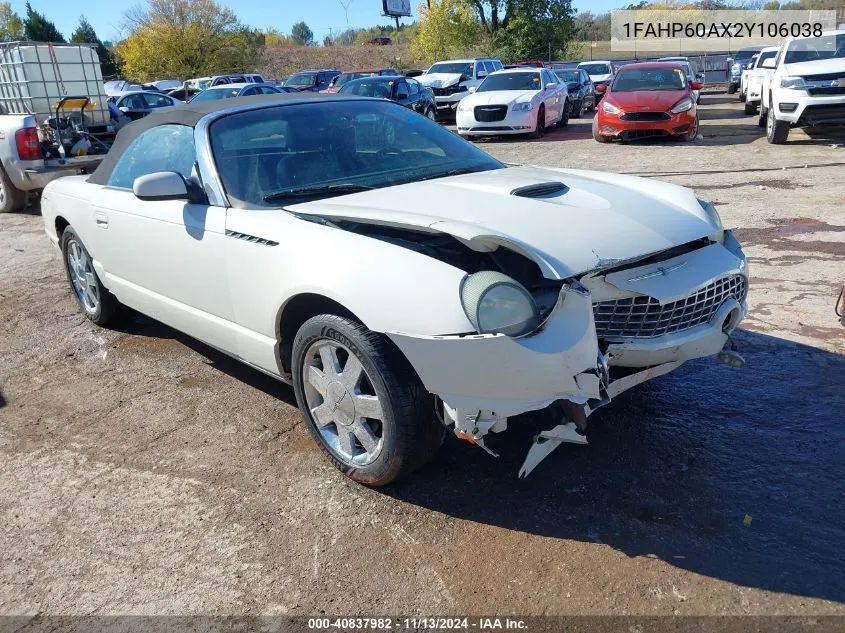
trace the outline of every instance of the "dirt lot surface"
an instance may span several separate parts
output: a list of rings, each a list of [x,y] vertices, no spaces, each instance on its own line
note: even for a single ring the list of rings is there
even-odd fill
[[[734,97],[715,93],[703,96],[702,138],[692,143],[660,142],[600,145],[589,137],[590,120],[577,120],[539,141],[481,142],[484,149],[507,161],[607,170],[664,179],[688,186],[717,203],[726,225],[737,230],[751,261],[750,315],[735,338],[748,365],[737,371],[712,360],[692,362],[619,398],[592,418],[588,446],[563,446],[521,484],[515,476],[539,421],[527,420],[491,443],[503,456],[494,460],[475,447],[450,438],[435,463],[402,485],[376,492],[348,482],[328,464],[301,427],[291,390],[156,322],[136,315],[119,331],[98,329],[85,320],[70,294],[58,254],[47,241],[37,211],[0,217],[0,614],[46,614],[845,614],[845,331],[834,318],[833,301],[845,277],[845,135],[815,138],[794,131],[787,146],[770,146]]]

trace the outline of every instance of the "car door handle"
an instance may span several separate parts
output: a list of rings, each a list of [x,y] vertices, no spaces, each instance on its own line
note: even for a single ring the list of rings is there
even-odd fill
[[[95,212],[94,216],[96,225],[101,228],[108,228],[108,223],[109,225],[107,214],[99,212]]]

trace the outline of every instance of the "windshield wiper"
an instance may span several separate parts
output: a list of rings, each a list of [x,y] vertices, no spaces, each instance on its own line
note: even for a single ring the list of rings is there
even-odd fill
[[[351,183],[340,183],[331,185],[310,187],[292,188],[276,191],[268,194],[263,197],[263,201],[269,202],[287,198],[317,196],[325,196],[347,194],[370,190],[374,189],[374,187]]]
[[[453,176],[479,172],[479,170],[475,168],[457,168],[447,171],[438,173],[410,181],[411,182],[423,181],[442,178]]]

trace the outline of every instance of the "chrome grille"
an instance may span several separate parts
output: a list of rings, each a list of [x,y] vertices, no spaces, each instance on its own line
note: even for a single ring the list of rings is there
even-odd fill
[[[709,322],[727,298],[732,297],[741,303],[745,298],[747,291],[747,283],[743,275],[734,275],[719,279],[683,299],[662,305],[655,298],[647,296],[599,302],[593,304],[595,323],[598,337],[649,338],[678,332]]]

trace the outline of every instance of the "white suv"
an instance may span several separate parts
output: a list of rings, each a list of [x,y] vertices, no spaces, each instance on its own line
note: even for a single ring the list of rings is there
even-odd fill
[[[470,88],[478,87],[483,79],[488,75],[503,68],[501,60],[488,58],[451,60],[436,62],[423,74],[414,78],[421,84],[432,89],[434,95],[437,118],[454,117],[458,102],[470,93]]]
[[[772,75],[764,78],[760,119],[766,121],[766,135],[769,142],[776,144],[785,143],[791,126],[845,125],[845,29],[823,33],[820,37],[798,38],[787,38],[777,56],[764,61],[762,67],[773,69]]]

